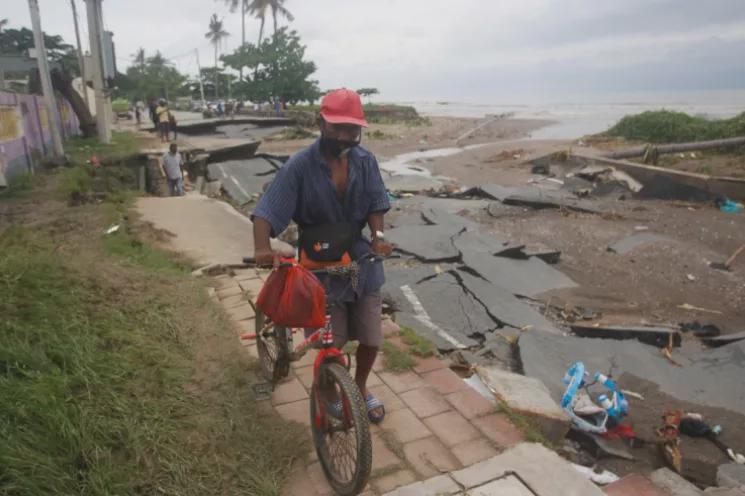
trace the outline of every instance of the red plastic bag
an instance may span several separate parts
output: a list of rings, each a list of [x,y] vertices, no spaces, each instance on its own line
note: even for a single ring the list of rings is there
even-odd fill
[[[322,328],[326,322],[326,295],[324,287],[316,277],[308,270],[293,261],[291,266],[280,267],[272,271],[263,286],[257,298],[256,303],[258,309],[272,320],[275,324],[286,327],[315,328]]]

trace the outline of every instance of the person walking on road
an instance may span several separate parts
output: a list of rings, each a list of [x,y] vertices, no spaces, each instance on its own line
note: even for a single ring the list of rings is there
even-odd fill
[[[161,99],[157,108],[156,109],[156,117],[158,124],[157,124],[161,139],[161,142],[168,142],[170,135],[170,128],[171,114],[169,109],[165,100]]]
[[[340,89],[331,92],[323,98],[318,119],[321,136],[316,142],[292,156],[279,171],[253,212],[254,255],[257,265],[270,265],[279,261],[278,254],[272,253],[269,237],[280,235],[293,219],[299,227],[300,263],[310,269],[331,265],[344,265],[370,252],[388,256],[393,248],[384,238],[384,214],[391,208],[376,158],[360,145],[361,127],[367,127],[359,95],[352,90]],[[331,290],[345,302],[332,310],[331,317],[334,335],[334,345],[340,348],[350,339],[359,341],[356,356],[355,380],[365,400],[370,421],[379,424],[385,416],[384,404],[367,389],[367,380],[383,340],[381,325],[381,289],[384,279],[382,262],[363,263],[359,270],[357,290],[353,292],[344,281],[332,281]],[[343,240],[334,254],[339,260],[329,262],[328,254],[316,253],[327,239]],[[370,230],[370,239],[361,234],[366,224]]]
[[[183,196],[184,194],[183,176],[182,167],[183,162],[181,154],[178,151],[177,143],[172,143],[169,148],[169,151],[162,156],[162,172],[166,177],[168,182],[169,190],[171,196]]]

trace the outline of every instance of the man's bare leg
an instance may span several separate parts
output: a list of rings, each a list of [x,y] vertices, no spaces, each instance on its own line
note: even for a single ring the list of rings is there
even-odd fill
[[[359,343],[356,354],[356,365],[355,380],[362,394],[364,399],[369,393],[366,385],[368,377],[371,371],[376,358],[377,358],[378,347],[374,347],[362,344]],[[375,416],[381,414],[382,407],[376,407],[373,411]]]

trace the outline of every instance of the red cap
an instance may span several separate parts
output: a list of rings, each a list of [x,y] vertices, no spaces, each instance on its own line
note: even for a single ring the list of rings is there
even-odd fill
[[[368,127],[368,123],[365,121],[364,114],[360,97],[355,91],[344,88],[341,88],[330,92],[324,96],[321,102],[320,114],[327,122],[335,124],[350,124]]]

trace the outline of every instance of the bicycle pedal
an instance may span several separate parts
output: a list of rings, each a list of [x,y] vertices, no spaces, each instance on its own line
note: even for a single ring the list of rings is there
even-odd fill
[[[273,390],[272,384],[268,382],[261,382],[252,384],[251,383],[251,388],[253,399],[256,401],[263,401],[271,399],[271,394]]]

